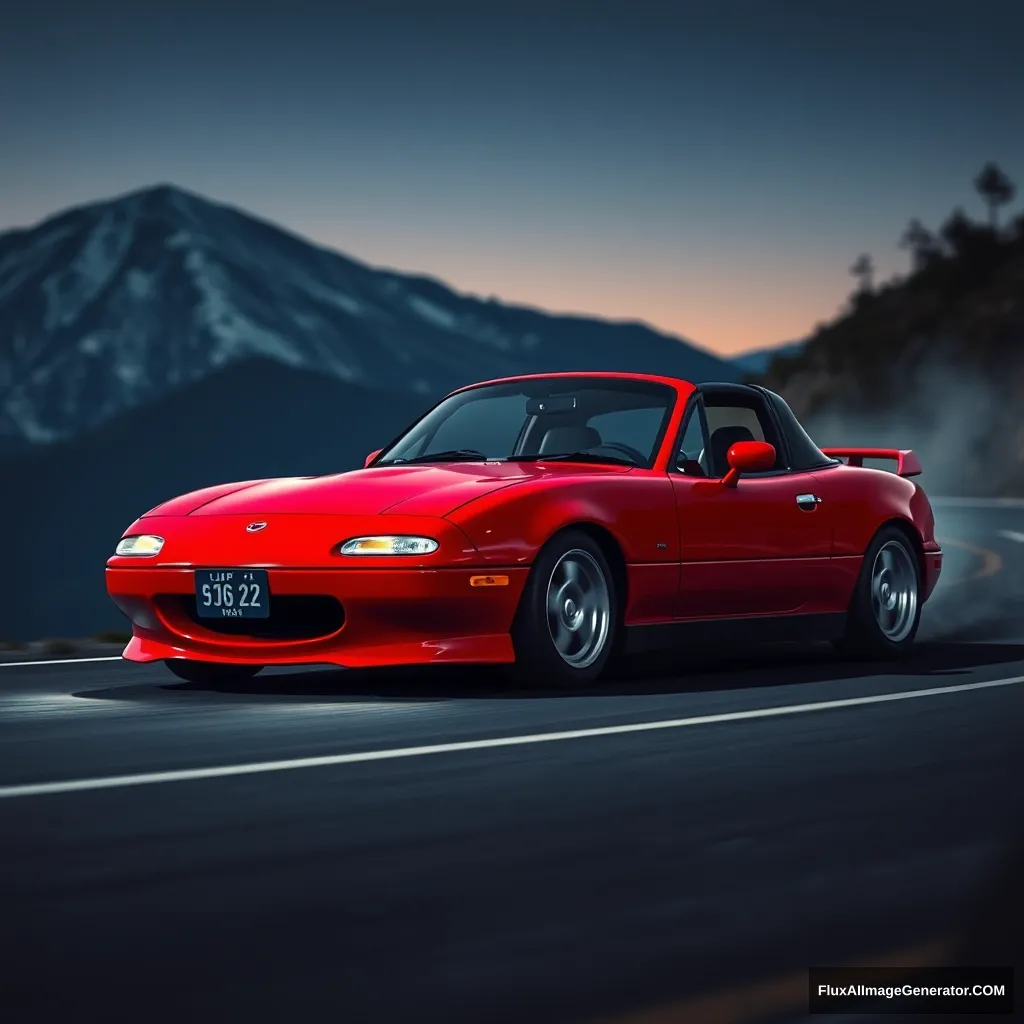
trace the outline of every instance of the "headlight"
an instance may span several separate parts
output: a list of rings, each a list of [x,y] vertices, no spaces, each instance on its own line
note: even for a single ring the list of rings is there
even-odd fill
[[[385,535],[353,538],[341,544],[340,553],[346,555],[425,555],[436,551],[439,546],[438,542],[431,538],[415,536],[393,536]]]
[[[120,540],[116,547],[115,552],[117,556],[155,556],[160,552],[164,544],[164,538],[152,535],[139,535],[126,537]]]

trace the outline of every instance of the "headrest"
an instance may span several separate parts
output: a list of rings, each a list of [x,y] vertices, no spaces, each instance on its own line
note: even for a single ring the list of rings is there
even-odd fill
[[[546,454],[565,453],[588,450],[601,444],[603,439],[594,427],[579,425],[565,426],[553,427],[546,432],[539,449],[539,454]]]

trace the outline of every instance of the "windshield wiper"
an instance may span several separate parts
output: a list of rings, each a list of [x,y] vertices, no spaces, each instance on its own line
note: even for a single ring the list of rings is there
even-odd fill
[[[640,464],[630,459],[607,455],[599,455],[587,452],[570,452],[539,455],[517,456],[510,457],[507,461],[518,462],[568,461],[601,464],[612,464],[636,467]]]
[[[407,458],[401,458],[391,459],[378,463],[378,465],[389,465],[408,464],[447,461],[476,461],[487,460],[485,453],[471,449],[454,449]]]

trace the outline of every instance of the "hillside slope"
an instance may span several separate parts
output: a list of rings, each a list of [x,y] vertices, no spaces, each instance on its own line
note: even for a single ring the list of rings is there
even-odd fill
[[[796,341],[753,350],[731,357],[729,361],[744,374],[753,375],[763,374],[774,359],[783,356],[793,355],[801,351],[805,343],[801,341]]]
[[[1024,217],[1001,233],[955,215],[945,226],[940,240],[918,254],[919,268],[904,280],[853,296],[849,311],[820,329],[800,352],[775,358],[759,380],[784,395],[821,444],[878,444],[916,447],[930,473],[932,493],[1024,494]]]
[[[337,472],[360,467],[368,451],[385,445],[423,410],[413,395],[390,395],[262,359],[237,364],[71,441],[35,447],[27,454],[0,462],[0,472],[10,485],[0,506],[0,536],[17,539],[6,552],[0,614],[0,640],[89,635],[106,628],[124,628],[126,621],[105,595],[103,568],[123,530],[147,509],[177,494],[215,483],[274,476],[313,475]]]

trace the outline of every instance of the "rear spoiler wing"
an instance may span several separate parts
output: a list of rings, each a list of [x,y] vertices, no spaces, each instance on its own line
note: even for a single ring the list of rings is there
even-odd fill
[[[863,466],[864,459],[882,459],[895,460],[897,464],[896,475],[903,477],[911,477],[919,475],[923,472],[920,462],[914,451],[909,449],[892,449],[857,447],[849,448],[822,448],[823,453],[828,457],[838,459],[846,459],[850,466]]]

